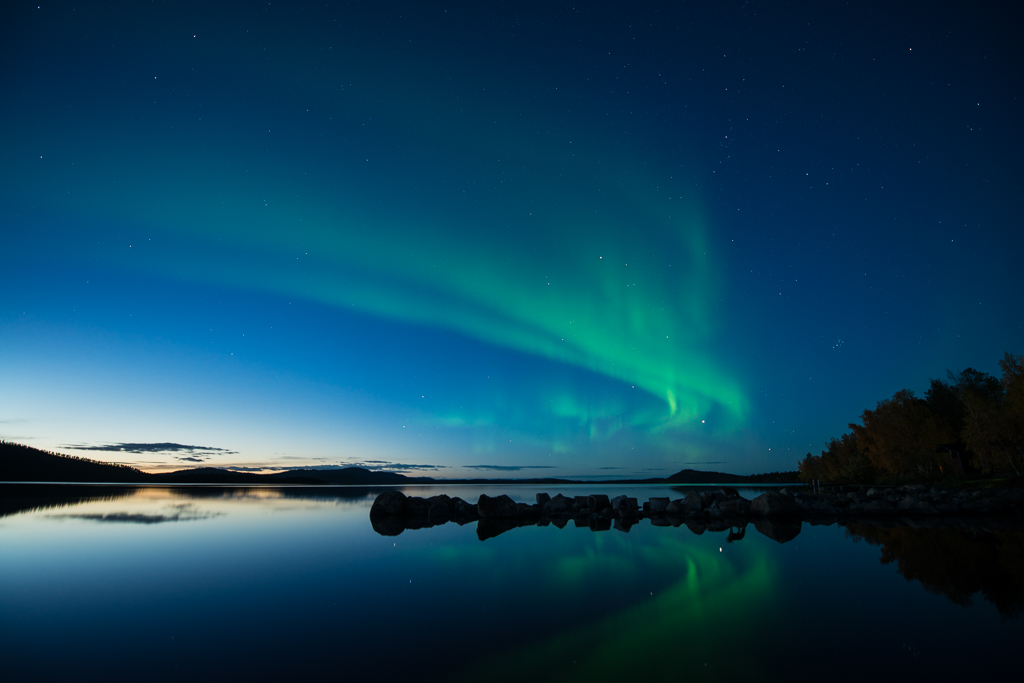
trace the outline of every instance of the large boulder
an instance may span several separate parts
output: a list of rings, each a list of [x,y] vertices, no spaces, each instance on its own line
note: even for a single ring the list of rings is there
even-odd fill
[[[431,502],[421,497],[410,496],[405,499],[405,515],[409,517],[419,517],[426,518],[431,506]]]
[[[650,497],[648,509],[651,514],[664,514],[666,511],[670,501],[668,497]]]
[[[795,516],[800,514],[800,509],[792,497],[780,492],[770,491],[759,495],[751,501],[749,511],[751,515],[767,517]]]
[[[598,512],[611,507],[611,504],[608,496],[604,494],[593,494],[588,497],[588,507],[591,512]]]
[[[518,517],[518,509],[516,504],[508,495],[503,495],[496,497],[491,497],[481,493],[477,505],[477,509],[481,518],[510,519]]]
[[[573,510],[573,501],[561,494],[555,494],[543,507],[544,514],[549,515],[564,515],[571,514]]]
[[[427,513],[428,520],[434,524],[442,524],[448,522],[452,517],[454,510],[453,500],[448,496],[443,494],[426,499],[429,505]]]
[[[370,513],[370,517],[399,516],[405,514],[405,505],[407,497],[400,490],[389,490],[378,495],[371,507]]]
[[[528,520],[533,520],[539,518],[542,513],[542,509],[540,505],[532,505],[525,503],[516,503],[516,517]]]
[[[725,494],[719,491],[716,490],[712,491],[704,491],[700,492],[701,500],[701,505],[704,510],[706,510],[711,507],[716,500],[725,498]]]
[[[551,496],[547,493],[536,493],[536,503],[542,508],[551,500]]]
[[[691,491],[682,499],[683,503],[684,513],[688,516],[699,516],[703,510],[703,499],[700,493],[695,491]]]
[[[717,500],[708,511],[708,514],[723,517],[743,517],[748,515],[751,507],[751,501],[740,497]]]
[[[451,503],[453,512],[453,515],[460,524],[478,518],[478,512],[476,506],[457,497],[452,499]]]

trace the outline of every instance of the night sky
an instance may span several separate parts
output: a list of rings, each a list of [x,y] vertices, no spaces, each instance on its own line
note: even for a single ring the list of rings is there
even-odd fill
[[[790,469],[879,400],[969,366],[995,374],[1004,351],[1024,352],[1022,188],[1022,22],[1014,3],[639,3],[219,2],[11,3],[0,8],[0,438],[154,470],[204,464],[252,469],[357,464],[433,476],[661,477],[686,467],[744,473]]]

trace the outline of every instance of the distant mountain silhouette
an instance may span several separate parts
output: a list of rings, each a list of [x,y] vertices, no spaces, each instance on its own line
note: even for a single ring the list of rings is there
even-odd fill
[[[785,484],[798,482],[798,471],[784,472],[776,472],[753,475],[738,475],[716,472],[685,469],[668,477],[665,481],[675,484],[721,484],[726,483],[749,484]]]
[[[274,483],[268,480],[269,475],[235,471],[211,467],[198,467],[166,473],[151,474],[149,481],[156,483],[212,483],[235,484],[249,484]],[[319,482],[300,482],[304,483],[321,483]]]
[[[278,482],[289,483],[297,479],[306,479],[334,485],[394,485],[424,483],[434,483],[439,481],[429,477],[410,477],[393,472],[373,471],[358,467],[348,467],[339,469],[309,469],[295,470],[269,475]]]
[[[270,474],[249,473],[209,467],[191,468],[168,473],[152,474],[127,466],[45,451],[16,443],[0,441],[0,481],[13,482],[140,483],[265,484],[381,486],[442,483],[449,484],[522,484],[555,485],[584,483],[601,484],[780,484],[797,482],[798,472],[778,472],[748,476],[686,469],[665,478],[634,479],[594,482],[552,478],[512,479],[436,479],[428,477],[411,477],[392,472],[374,471],[357,467],[334,469],[302,469]]]

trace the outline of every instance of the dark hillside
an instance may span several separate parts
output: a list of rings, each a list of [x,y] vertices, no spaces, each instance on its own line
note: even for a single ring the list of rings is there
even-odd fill
[[[799,482],[799,473],[795,471],[789,472],[776,472],[753,475],[737,475],[725,473],[685,469],[668,477],[665,481],[675,484],[786,484]]]
[[[0,441],[0,481],[61,481],[130,483],[151,481],[150,475],[128,466],[99,462],[93,460],[44,451],[24,445]]]
[[[438,481],[428,477],[410,477],[393,472],[373,471],[358,467],[346,467],[339,469],[315,469],[293,470],[272,475],[265,475],[280,483],[300,483],[299,480],[338,485],[362,485],[366,486],[387,485],[397,485],[423,483],[438,483]]]
[[[155,483],[202,484],[214,483],[219,484],[267,484],[275,482],[267,475],[234,471],[213,467],[198,467],[166,473],[149,475],[149,480]]]

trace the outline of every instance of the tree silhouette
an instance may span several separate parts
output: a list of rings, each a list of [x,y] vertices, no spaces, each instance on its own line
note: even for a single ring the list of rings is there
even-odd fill
[[[974,464],[984,472],[997,472],[1010,471],[1019,476],[1024,475],[1024,357],[1006,353],[1000,363],[1002,378],[998,380],[990,375],[969,368],[958,374],[950,373],[951,384],[964,406],[965,417],[961,435],[968,448],[972,451]]]
[[[900,390],[892,398],[880,401],[874,410],[865,410],[861,416],[862,425],[850,424],[851,428],[872,467],[877,471],[902,478],[909,474],[921,474],[932,477],[940,471],[941,461],[937,454],[939,442],[936,417],[928,410],[926,402],[916,398],[911,390]]]
[[[901,390],[861,414],[861,424],[849,424],[851,431],[838,438],[832,438],[819,456],[809,454],[798,464],[801,479],[838,483],[852,482],[867,483],[878,480],[927,479],[963,474],[962,465],[968,463],[984,473],[1009,473],[1024,477],[1024,357],[1006,353],[1000,362],[1001,380],[970,367],[957,374],[948,372],[948,381],[932,379],[924,399],[917,398],[911,390]]]

